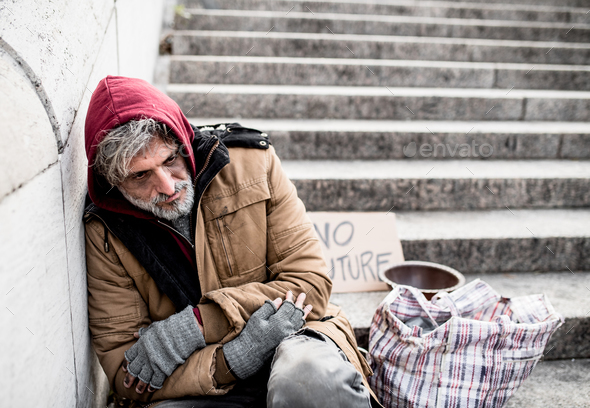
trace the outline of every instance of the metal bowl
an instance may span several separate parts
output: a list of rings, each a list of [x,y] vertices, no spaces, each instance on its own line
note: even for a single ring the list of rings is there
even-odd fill
[[[392,288],[398,284],[412,286],[420,289],[427,299],[431,299],[436,293],[442,290],[449,292],[461,287],[465,284],[465,278],[461,273],[454,269],[444,265],[430,262],[420,261],[406,261],[395,265],[384,271],[379,272],[380,278]]]

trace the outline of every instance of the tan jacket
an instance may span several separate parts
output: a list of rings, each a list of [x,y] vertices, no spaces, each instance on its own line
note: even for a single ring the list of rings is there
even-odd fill
[[[206,347],[192,354],[165,382],[161,390],[140,395],[122,385],[125,373],[121,369],[125,351],[135,343],[133,333],[155,321],[165,319],[175,312],[175,307],[168,297],[160,292],[152,278],[123,244],[111,233],[109,237],[110,251],[104,252],[105,227],[96,216],[88,218],[86,225],[86,248],[89,300],[89,323],[94,347],[115,393],[131,399],[144,401],[203,395],[221,395],[231,390],[234,379],[226,366],[221,347],[240,333],[249,318],[266,300],[284,296],[289,289],[295,294],[307,293],[306,303],[314,305],[306,325],[331,337],[346,354],[351,363],[362,373],[367,387],[366,377],[373,373],[358,350],[352,328],[340,308],[328,303],[331,291],[331,283],[317,237],[294,186],[286,176],[272,147],[267,150],[240,148],[229,148],[231,162],[211,181],[198,204],[198,218],[196,224],[196,259],[199,279],[203,296],[198,306],[202,314]],[[325,316],[335,316],[323,322],[317,321]]]

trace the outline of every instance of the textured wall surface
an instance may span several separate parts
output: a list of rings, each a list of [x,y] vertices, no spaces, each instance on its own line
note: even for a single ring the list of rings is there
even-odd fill
[[[87,320],[87,300],[83,226],[81,221],[86,191],[86,161],[83,137],[85,116],[92,92],[100,80],[108,74],[139,77],[152,82],[157,55],[163,8],[163,0],[92,0],[83,2],[70,0],[0,1],[0,120],[3,125],[0,135],[0,259],[4,261],[0,265],[0,382],[3,386],[2,406],[42,407],[104,407],[108,385],[91,346]]]

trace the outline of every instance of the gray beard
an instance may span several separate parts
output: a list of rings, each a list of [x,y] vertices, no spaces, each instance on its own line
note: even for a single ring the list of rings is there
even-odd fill
[[[160,194],[151,200],[146,202],[127,193],[124,189],[119,187],[119,190],[124,197],[133,205],[143,210],[154,214],[156,217],[171,221],[176,220],[191,213],[194,202],[194,189],[192,183],[187,180],[186,180],[175,183],[175,191],[173,195],[179,192],[184,188],[186,188],[186,193],[184,201],[175,200],[171,203],[172,207],[171,209],[165,209],[157,205],[157,204],[165,201],[172,196],[164,194]]]

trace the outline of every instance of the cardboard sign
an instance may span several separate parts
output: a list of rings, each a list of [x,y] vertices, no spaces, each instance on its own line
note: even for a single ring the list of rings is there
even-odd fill
[[[308,212],[320,241],[325,259],[329,270],[328,274],[333,282],[333,293],[388,290],[388,286],[378,278],[378,271],[384,271],[391,265],[404,261],[401,243],[398,238],[395,222],[395,214],[390,213]]]

